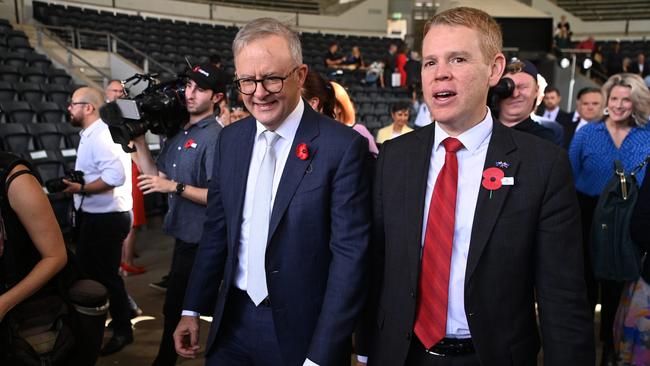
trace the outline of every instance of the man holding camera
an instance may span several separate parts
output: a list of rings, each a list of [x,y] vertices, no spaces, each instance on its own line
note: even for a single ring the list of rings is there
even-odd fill
[[[215,107],[224,97],[226,90],[225,73],[210,64],[204,64],[194,67],[189,73],[185,91],[185,100],[190,119],[176,135],[167,140],[156,162],[154,160],[142,135],[134,140],[136,151],[132,156],[143,174],[139,176],[139,186],[146,195],[154,192],[169,193],[169,208],[164,221],[164,231],[176,239],[163,310],[165,319],[162,340],[154,365],[174,365],[177,357],[174,347],[173,333],[181,316],[183,299],[204,223],[209,179],[212,175],[213,159],[216,141],[221,127],[214,118]]]
[[[117,352],[134,340],[130,320],[130,308],[124,282],[118,273],[122,250],[122,243],[129,231],[131,218],[129,212],[132,208],[130,156],[117,144],[113,142],[107,124],[99,117],[99,111],[104,99],[100,91],[89,87],[81,87],[74,92],[68,107],[72,125],[82,128],[75,169],[84,173],[84,183],[62,180],[67,186],[64,192],[74,193],[75,207],[78,213],[77,222],[79,233],[76,252],[80,266],[91,278],[103,284],[107,289],[110,302],[110,311],[113,322],[113,336],[100,352],[101,356]]]

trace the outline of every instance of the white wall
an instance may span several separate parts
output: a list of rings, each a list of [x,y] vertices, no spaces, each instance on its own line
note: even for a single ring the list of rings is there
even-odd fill
[[[441,2],[440,11],[456,7],[463,6],[471,7],[480,9],[488,13],[493,17],[511,17],[534,18],[547,18],[548,14],[545,13],[530,7],[518,1],[510,0],[442,0]]]
[[[637,38],[645,36],[650,36],[650,20],[631,20],[629,27],[629,35],[625,36],[626,21],[583,21],[555,4],[548,0],[533,0],[533,7],[549,15],[553,16],[555,24],[559,21],[561,15],[565,15],[571,26],[571,29],[574,34],[573,39],[581,39],[585,38],[589,35],[593,35],[598,39],[618,38],[622,39],[629,38]]]
[[[240,25],[253,19],[261,17],[271,17],[289,22],[298,30],[316,32],[381,36],[386,35],[388,0],[367,0],[338,16],[316,15],[240,8],[232,6],[214,5],[184,1],[166,0],[115,0],[116,10],[128,10],[147,17],[164,17],[191,21],[208,22],[227,25]],[[112,11],[112,0],[88,0],[72,1],[44,0],[49,2]],[[25,0],[26,5],[31,9],[32,0]]]

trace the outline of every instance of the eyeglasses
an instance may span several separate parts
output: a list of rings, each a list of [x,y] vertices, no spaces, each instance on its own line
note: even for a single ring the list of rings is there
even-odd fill
[[[257,84],[261,83],[263,88],[269,93],[273,94],[278,93],[283,89],[283,85],[284,81],[292,75],[295,71],[299,69],[299,66],[297,66],[287,74],[287,75],[283,77],[277,76],[272,76],[259,79],[246,78],[238,79],[234,81],[236,85],[238,90],[243,94],[248,95],[252,95],[256,92]]]
[[[91,104],[87,102],[71,102],[70,101],[69,106],[75,107],[74,106],[78,105],[82,105]]]

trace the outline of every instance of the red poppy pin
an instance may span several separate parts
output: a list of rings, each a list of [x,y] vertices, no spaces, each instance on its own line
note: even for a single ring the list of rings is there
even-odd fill
[[[490,200],[492,197],[492,191],[496,190],[502,187],[502,180],[505,175],[503,171],[499,168],[495,167],[490,167],[484,171],[482,175],[483,177],[482,186],[490,191]]]
[[[190,137],[190,139],[186,141],[184,145],[185,149],[194,148],[198,147],[197,146],[197,143],[192,139]]]
[[[297,146],[296,151],[296,156],[301,160],[307,160],[309,157],[309,150],[307,144],[303,143],[301,143]]]

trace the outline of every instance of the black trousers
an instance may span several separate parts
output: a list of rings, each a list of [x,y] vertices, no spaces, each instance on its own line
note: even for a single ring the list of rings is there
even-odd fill
[[[109,310],[113,321],[114,335],[132,336],[132,330],[130,320],[130,310],[127,293],[123,279],[119,274],[119,269],[122,251],[122,244],[130,229],[131,218],[128,212],[119,212],[96,214],[83,212],[78,215],[79,229],[79,234],[76,254],[81,268],[92,279],[101,283],[107,288],[110,304]]]
[[[168,285],[163,306],[164,324],[163,333],[157,357],[154,361],[153,365],[158,366],[172,366],[176,364],[177,356],[174,345],[173,334],[180,320],[183,307],[184,298],[189,279],[198,247],[198,243],[188,243],[181,240],[177,239],[175,243],[171,267],[168,279]]]

